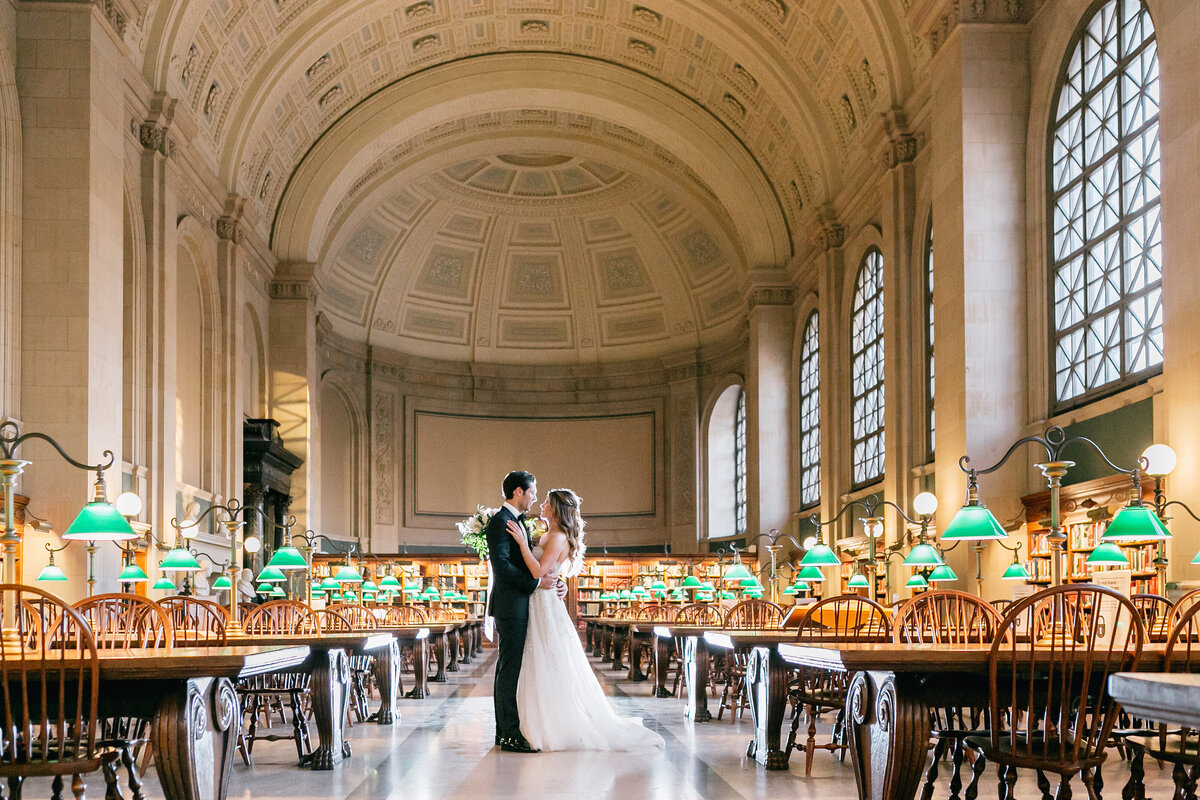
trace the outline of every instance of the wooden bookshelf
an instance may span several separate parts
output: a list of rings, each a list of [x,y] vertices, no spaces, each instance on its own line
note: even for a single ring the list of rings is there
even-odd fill
[[[1116,475],[1063,487],[1060,494],[1061,519],[1067,538],[1065,550],[1060,554],[1063,582],[1084,582],[1092,580],[1093,569],[1104,570],[1110,567],[1088,567],[1086,558],[1098,544],[1112,515],[1129,501],[1131,486],[1129,476]],[[1051,494],[1047,491],[1021,498],[1025,509],[1027,544],[1024,564],[1034,579],[1028,582],[1040,587],[1048,586],[1052,580],[1052,556],[1047,543]],[[1157,541],[1117,542],[1128,559],[1132,577],[1131,592],[1163,594],[1153,562],[1157,555]],[[1153,485],[1147,481],[1142,484],[1142,499],[1149,505],[1153,499]]]

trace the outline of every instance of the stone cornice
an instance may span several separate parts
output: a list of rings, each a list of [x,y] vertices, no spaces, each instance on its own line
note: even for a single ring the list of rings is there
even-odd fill
[[[916,157],[923,143],[922,137],[913,133],[909,127],[907,117],[903,110],[896,108],[883,115],[883,127],[888,141],[881,155],[881,161],[885,168],[891,169],[902,164],[911,163]]]
[[[914,0],[907,13],[908,20],[913,31],[928,42],[931,53],[936,53],[954,30],[962,23],[998,23],[1021,24],[1027,23],[1046,0]]]

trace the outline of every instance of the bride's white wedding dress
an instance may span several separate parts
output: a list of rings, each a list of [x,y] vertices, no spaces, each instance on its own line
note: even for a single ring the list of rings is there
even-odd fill
[[[614,712],[587,660],[580,639],[563,603],[554,591],[536,590],[530,598],[529,620],[517,693],[521,731],[533,747],[546,751],[567,750],[629,751],[664,745],[660,734],[643,727],[640,719],[621,717]],[[542,548],[534,548],[534,554],[540,558]]]

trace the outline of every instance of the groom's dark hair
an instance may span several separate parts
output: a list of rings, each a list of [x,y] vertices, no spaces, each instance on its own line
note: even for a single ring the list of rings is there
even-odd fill
[[[526,491],[536,482],[536,477],[527,471],[517,470],[509,473],[505,476],[502,486],[503,493],[505,500],[510,500],[514,497],[515,490],[519,488]]]

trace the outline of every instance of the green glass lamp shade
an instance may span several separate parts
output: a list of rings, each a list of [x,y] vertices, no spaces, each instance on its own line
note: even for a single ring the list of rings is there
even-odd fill
[[[420,593],[422,587],[420,581],[410,581],[404,588],[405,593],[414,592]]]
[[[1119,546],[1111,542],[1102,542],[1090,553],[1086,560],[1086,564],[1096,566],[1110,566],[1129,565],[1129,561]]]
[[[1109,524],[1102,538],[1106,540],[1139,540],[1171,538],[1171,534],[1150,507],[1138,504],[1132,504],[1119,510]]]
[[[1005,570],[1000,579],[1007,580],[1029,580],[1031,577],[1025,566],[1018,562],[1014,562]]]
[[[268,596],[280,598],[286,596],[286,594],[280,585],[275,585],[273,589],[268,593]]]
[[[113,505],[103,501],[94,501],[87,503],[61,537],[65,540],[105,541],[123,541],[136,538],[136,534],[125,517],[121,515]]]
[[[64,581],[68,580],[64,572],[58,567],[51,562],[41,570],[35,581]]]
[[[760,590],[764,588],[763,584],[755,577],[744,579],[740,582],[742,588],[747,589],[751,588]]]
[[[340,568],[334,577],[340,583],[361,583],[363,579],[360,573],[351,566],[347,565]]]
[[[257,593],[265,595],[270,593],[274,588],[272,584],[264,582],[260,582],[256,588]]]
[[[955,581],[959,579],[957,575],[947,564],[942,564],[934,569],[930,574],[928,578],[929,581]]]
[[[175,591],[177,586],[168,578],[164,576],[160,578],[152,585],[152,589],[160,590]]]
[[[268,565],[262,569],[256,579],[261,582],[270,583],[283,582],[287,580],[286,576],[279,568],[273,567]]]
[[[719,594],[719,598],[723,600],[732,600],[736,598],[733,592],[723,590]]]
[[[361,589],[365,592],[367,591],[374,592],[378,591],[378,586],[375,582],[370,580],[367,580],[363,582]]]
[[[211,584],[212,589],[229,589],[231,586],[230,580],[227,575],[222,575]]]
[[[149,580],[148,576],[141,567],[135,564],[130,564],[123,568],[118,577],[118,582],[140,582]]]
[[[655,590],[666,591],[669,587],[661,580],[656,580],[651,584],[650,589]]]
[[[798,574],[798,579],[806,581],[810,580],[819,582],[825,580],[824,576],[819,567],[811,566],[807,566],[802,568]]]
[[[332,577],[327,577],[321,581],[321,589],[329,591],[340,591],[340,584]]]
[[[960,509],[940,537],[943,540],[986,540],[1007,538],[1007,534],[989,510],[981,504],[968,503]]]
[[[350,603],[357,602],[357,594],[353,591],[347,591],[343,593],[343,598],[344,602]],[[431,599],[437,599],[436,597]]]
[[[723,576],[725,580],[741,580],[747,578],[753,577],[747,568],[739,562],[737,562],[726,568]]]
[[[830,548],[822,543],[817,543],[805,554],[800,563],[804,567],[813,566],[817,567],[828,566],[840,566],[841,562],[835,552]]]
[[[169,551],[166,556],[160,564],[160,569],[171,571],[183,571],[190,572],[199,571],[201,567],[197,560],[188,550],[181,547],[177,547]]]
[[[704,584],[694,575],[689,575],[684,580],[681,588],[693,590],[698,589]]]
[[[625,589],[620,591],[619,595],[619,599],[624,600],[631,600],[635,598],[633,594],[629,589]]]
[[[612,592],[603,592],[600,596],[600,600],[605,602],[610,601],[614,599]]]
[[[802,592],[806,592],[810,590],[809,584],[802,580],[796,580],[790,588],[795,589],[797,593]]]
[[[401,584],[393,575],[387,575],[380,580],[379,584],[380,588],[391,589],[401,589]]]
[[[697,602],[711,602],[713,598],[712,592],[704,591],[702,592],[698,592],[695,598]]]
[[[743,593],[746,598],[761,599],[763,595],[760,590],[747,590],[743,592]]]
[[[1191,562],[1192,565],[1200,564],[1200,551],[1197,551],[1196,555],[1193,558]]]
[[[363,592],[362,596],[363,602],[374,602],[376,599],[376,592]],[[457,597],[453,597],[455,598],[450,599],[457,599]]]
[[[277,549],[266,565],[283,570],[298,569],[307,569],[308,565],[303,555],[295,547],[286,546]]]
[[[645,597],[649,596],[649,591],[643,586],[637,586],[631,591],[636,595],[640,597]]]
[[[908,555],[903,559],[902,564],[906,566],[913,567],[940,566],[945,562],[932,545],[922,543],[914,546]]]
[[[870,588],[870,581],[863,575],[860,573],[851,577],[847,584],[848,588]]]
[[[790,596],[796,595],[797,591],[794,587],[789,585],[782,590],[782,594]]]
[[[911,588],[927,588],[928,584],[927,580],[921,574],[917,573],[912,576],[906,583],[905,586]]]
[[[403,594],[407,596],[419,596],[421,592],[414,588],[407,588],[403,590]]]
[[[341,602],[344,600],[344,596],[339,592],[334,591],[330,595],[330,602]]]

